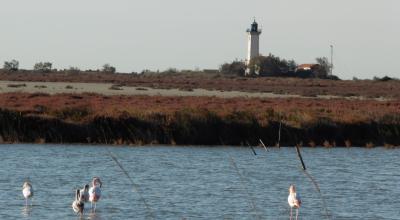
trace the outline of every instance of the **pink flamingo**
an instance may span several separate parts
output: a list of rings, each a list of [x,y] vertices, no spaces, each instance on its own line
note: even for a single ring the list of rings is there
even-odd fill
[[[75,199],[73,203],[72,202],[72,207],[75,213],[80,214],[82,217],[84,210],[84,200],[83,195],[82,195],[80,190],[78,189],[76,190]]]
[[[99,177],[94,177],[92,181],[92,186],[89,190],[89,201],[91,202],[91,206],[93,210],[93,202],[94,204],[94,213],[96,209],[96,205],[99,200],[101,196],[101,191],[102,183]]]
[[[29,181],[25,181],[22,188],[22,192],[25,199],[25,206],[28,206],[28,199],[33,197],[33,189],[32,185]]]
[[[301,205],[301,200],[299,194],[296,193],[296,189],[295,185],[290,185],[289,190],[288,202],[290,207],[290,220],[292,220],[292,209],[295,208],[296,210],[296,220],[298,219],[299,209]]]

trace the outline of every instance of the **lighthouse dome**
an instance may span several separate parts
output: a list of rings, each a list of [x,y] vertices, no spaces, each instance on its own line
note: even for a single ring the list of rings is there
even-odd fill
[[[254,19],[254,21],[251,26],[251,31],[254,32],[258,32],[258,24]]]
[[[248,33],[255,33],[260,34],[261,32],[261,30],[258,26],[258,24],[255,19],[254,19],[253,23],[252,23],[250,28],[248,29],[247,30]]]

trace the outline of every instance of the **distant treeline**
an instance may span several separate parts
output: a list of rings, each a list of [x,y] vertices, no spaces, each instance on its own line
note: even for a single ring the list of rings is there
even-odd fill
[[[316,64],[307,64],[309,67],[309,69],[299,68],[298,64],[294,60],[290,60],[282,59],[280,57],[270,54],[267,56],[261,56],[253,58],[247,65],[244,61],[235,61],[221,65],[220,70],[223,73],[236,75],[243,76],[247,75],[252,76],[263,76],[286,77],[316,78],[327,79],[340,79],[336,76],[330,75],[331,71],[333,67],[326,57],[316,58]]]
[[[179,70],[176,68],[168,68],[162,71],[145,69],[139,72],[131,72],[130,74],[140,75],[153,74],[165,74],[188,73],[222,74],[226,75],[235,76],[288,77],[311,78],[327,79],[340,80],[337,76],[330,74],[333,67],[332,65],[326,57],[319,57],[314,64],[306,64],[310,65],[310,69],[299,68],[299,65],[293,60],[280,59],[282,58],[270,54],[267,56],[260,56],[253,59],[247,64],[246,62],[237,60],[223,64],[217,69],[206,69],[202,70],[198,68],[192,69]],[[66,69],[56,69],[51,62],[39,62],[35,64],[31,70],[24,70],[19,68],[19,61],[14,59],[10,61],[5,61],[3,67],[0,71],[10,73],[16,72],[23,73],[64,73],[68,74],[91,73],[103,73],[112,74],[117,73],[116,68],[109,64],[104,64],[101,68],[82,70],[78,67],[72,66]],[[386,76],[381,78],[375,76],[372,80],[381,81],[398,80],[395,78]],[[356,77],[353,77],[353,81],[360,80]]]
[[[18,112],[7,110],[0,110],[0,143],[76,143],[134,145],[156,144],[179,145],[243,145],[247,142],[258,146],[260,138],[269,146],[277,146],[280,120],[271,120],[266,123],[258,121],[255,116],[248,112],[236,112],[225,116],[221,116],[209,111],[195,112],[184,110],[176,112],[172,117],[161,113],[156,113],[145,116],[123,115],[116,117],[99,116],[87,121],[79,123],[59,119],[32,115],[24,115]],[[396,116],[396,120],[391,116],[390,121],[354,123],[336,123],[326,118],[322,118],[312,123],[296,127],[283,123],[281,130],[281,146],[292,146],[296,144],[313,147],[318,146],[330,147],[339,146],[354,146],[367,147],[382,146],[391,147],[400,145],[400,117]]]
[[[53,64],[50,62],[37,62],[33,67],[31,71],[33,72],[46,73],[56,72],[61,71],[69,73],[79,73],[82,71],[77,67],[75,67],[71,66],[70,68],[62,70],[55,69],[53,68]],[[3,67],[3,71],[14,72],[20,71],[19,66],[19,61],[18,61],[14,59],[10,61],[5,61]],[[109,64],[104,64],[101,69],[93,70],[87,70],[83,72],[95,72],[112,73],[116,73],[116,68],[112,66]]]

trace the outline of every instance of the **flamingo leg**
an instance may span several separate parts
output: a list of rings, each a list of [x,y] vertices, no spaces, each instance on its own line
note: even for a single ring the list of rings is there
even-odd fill
[[[290,220],[292,220],[292,206],[290,209]]]
[[[296,210],[296,220],[298,219],[299,209],[298,207]]]

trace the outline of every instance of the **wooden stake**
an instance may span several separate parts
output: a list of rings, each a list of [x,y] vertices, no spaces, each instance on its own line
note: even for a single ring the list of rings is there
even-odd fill
[[[281,134],[282,120],[280,120],[280,122],[278,134],[278,148],[280,148]]]
[[[305,165],[302,157],[301,154],[300,150],[299,145],[296,145],[296,148],[297,154],[301,162],[303,170],[305,171],[306,170],[306,166]]]
[[[251,149],[252,150],[254,155],[257,156],[257,154],[254,148],[252,148],[254,147],[250,145],[248,141],[246,141],[247,144]]]
[[[266,146],[260,138],[259,140],[260,142],[266,151],[268,152],[268,150]]]

